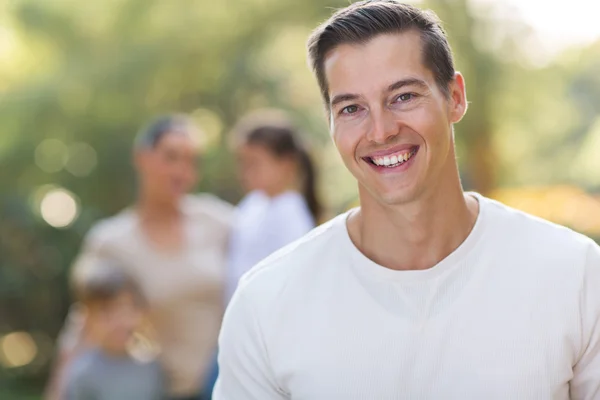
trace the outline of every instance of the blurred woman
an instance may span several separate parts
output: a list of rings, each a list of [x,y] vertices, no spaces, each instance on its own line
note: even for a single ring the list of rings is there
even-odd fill
[[[299,133],[292,125],[284,113],[274,110],[253,112],[241,120],[234,130],[234,147],[239,163],[239,173],[242,184],[247,194],[239,204],[236,210],[230,239],[226,272],[226,303],[230,300],[242,275],[254,265],[272,253],[308,233],[317,223],[321,215],[322,208],[316,194],[316,169],[307,150],[300,141]],[[206,384],[208,397],[218,375],[218,365],[215,358],[211,373]]]
[[[199,149],[195,140],[196,129],[186,117],[176,115],[159,118],[142,131],[136,140],[134,152],[135,167],[139,178],[139,194],[135,205],[115,216],[99,223],[92,229],[85,239],[80,260],[89,257],[107,257],[118,261],[136,278],[149,302],[150,310],[149,318],[156,334],[156,340],[161,349],[160,357],[168,379],[169,394],[174,399],[201,399],[201,388],[216,342],[222,315],[225,253],[233,208],[211,195],[187,195],[197,182]],[[71,343],[85,341],[85,335],[75,333],[76,327],[68,323],[63,338],[76,337]],[[64,353],[74,346],[63,340]],[[76,261],[74,271],[76,276],[78,263]]]

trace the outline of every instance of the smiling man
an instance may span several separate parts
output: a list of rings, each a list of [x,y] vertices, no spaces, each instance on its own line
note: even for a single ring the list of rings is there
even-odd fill
[[[341,215],[256,266],[243,280],[226,314],[220,338],[220,378],[214,393],[217,400],[309,399],[313,400],[464,399],[600,399],[600,249],[593,241],[569,230],[509,208],[477,194],[462,192],[455,156],[453,125],[461,120],[467,107],[464,77],[454,70],[452,55],[444,32],[434,14],[390,0],[359,2],[337,12],[310,36],[308,53],[328,111],[332,136],[345,164],[358,182],[361,207]]]

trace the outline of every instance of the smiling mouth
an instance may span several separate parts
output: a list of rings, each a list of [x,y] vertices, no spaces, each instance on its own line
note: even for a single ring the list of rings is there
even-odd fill
[[[418,152],[419,146],[414,146],[413,148],[384,156],[366,157],[365,156],[364,160],[378,167],[393,168],[400,166],[407,162]]]

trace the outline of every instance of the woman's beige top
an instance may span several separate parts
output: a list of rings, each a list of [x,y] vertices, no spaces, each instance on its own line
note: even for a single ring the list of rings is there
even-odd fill
[[[92,257],[108,257],[124,267],[137,279],[150,305],[150,320],[156,333],[162,360],[169,382],[171,396],[184,396],[198,392],[210,365],[211,357],[217,346],[217,338],[223,311],[223,296],[225,253],[233,207],[211,195],[187,196],[182,203],[187,241],[184,251],[177,254],[160,252],[153,248],[140,228],[139,218],[134,210],[127,210],[96,225],[86,237],[79,261]],[[77,274],[77,266],[87,263],[76,262],[74,267]]]

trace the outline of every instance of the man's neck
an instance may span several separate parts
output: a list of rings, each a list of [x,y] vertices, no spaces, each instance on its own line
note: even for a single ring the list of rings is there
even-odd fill
[[[355,244],[368,258],[385,267],[398,270],[421,270],[433,267],[450,254],[466,239],[473,227],[479,211],[478,201],[472,196],[465,195],[459,183],[456,187],[445,190],[443,195],[433,193],[409,204],[395,205],[383,205],[371,199],[361,199],[362,209],[349,219],[348,226],[350,235]]]

